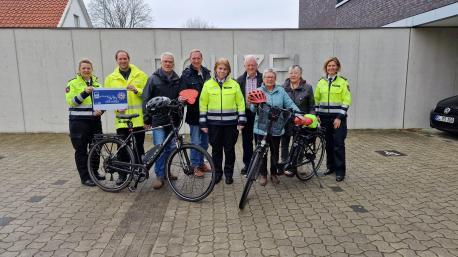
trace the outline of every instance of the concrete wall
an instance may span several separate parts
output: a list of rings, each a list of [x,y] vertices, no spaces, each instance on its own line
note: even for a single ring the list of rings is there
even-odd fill
[[[53,30],[43,29],[0,29],[0,45],[3,50],[0,55],[4,61],[0,64],[0,76],[2,80],[0,99],[0,132],[68,132],[67,108],[64,98],[66,82],[75,75],[78,61],[85,56],[94,62],[95,73],[102,83],[105,76],[112,72],[116,65],[114,58],[115,51],[122,48],[130,52],[132,62],[149,74],[159,66],[158,56],[166,50],[176,54],[176,70],[179,74],[188,63],[188,51],[193,48],[200,48],[204,53],[204,62],[207,67],[212,67],[217,57],[227,57],[231,62],[234,77],[243,73],[243,55],[256,54],[260,63],[260,71],[271,66],[279,71],[277,83],[282,83],[286,76],[286,69],[296,62],[304,68],[303,77],[314,85],[322,75],[322,65],[325,59],[331,56],[339,56],[343,66],[342,74],[349,79],[353,102],[349,112],[349,128],[428,128],[428,112],[437,100],[458,93],[458,28],[431,28],[425,29],[320,30],[214,30],[210,31],[163,29],[134,30],[68,29]],[[104,115],[104,131],[113,131],[113,114]]]

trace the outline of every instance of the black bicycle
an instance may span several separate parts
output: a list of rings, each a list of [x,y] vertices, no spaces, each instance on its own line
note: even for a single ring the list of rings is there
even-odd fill
[[[207,197],[213,189],[216,181],[215,170],[212,159],[208,152],[198,145],[188,144],[184,142],[183,136],[179,135],[179,130],[183,122],[183,116],[184,104],[178,101],[172,101],[160,110],[156,109],[150,111],[157,112],[164,112],[169,118],[168,124],[141,131],[133,131],[131,118],[138,117],[138,114],[126,115],[116,115],[126,123],[130,132],[128,136],[124,139],[117,135],[104,134],[95,136],[95,142],[89,153],[88,162],[89,173],[95,184],[105,191],[112,192],[117,192],[129,186],[129,191],[135,191],[139,183],[149,178],[149,171],[168,145],[175,144],[175,148],[171,153],[166,161],[165,172],[166,179],[172,190],[181,198],[187,201],[199,201]],[[139,156],[136,146],[135,134],[159,128],[169,128],[169,132],[166,138],[162,144],[154,146],[146,152],[144,156]],[[190,160],[192,150],[203,156],[205,161],[210,167],[211,172],[205,172],[203,176],[196,176]],[[175,122],[176,118],[180,119],[180,125],[176,127]]]
[[[296,175],[297,178],[303,181],[309,180],[314,176],[319,176],[318,172],[325,157],[325,129],[319,126],[316,128],[310,128],[306,125],[307,119],[302,115],[305,113],[295,112],[294,117],[291,122],[293,122],[293,138],[288,157],[285,163],[279,164],[279,170],[284,172],[289,177]],[[322,187],[321,182],[319,187]]]
[[[287,170],[292,170],[300,180],[305,181],[309,180],[314,175],[318,176],[317,171],[318,167],[323,160],[325,140],[321,130],[314,132],[303,133],[302,129],[303,123],[297,121],[303,113],[272,106],[262,102],[257,108],[257,112],[263,111],[268,113],[267,116],[268,118],[266,123],[267,129],[267,134],[257,145],[253,153],[253,155],[247,170],[246,180],[238,207],[242,209],[245,207],[249,192],[253,184],[259,175],[262,159],[268,154],[269,146],[267,139],[272,133],[273,124],[277,122],[276,126],[284,127],[287,122],[295,121],[295,130],[293,142],[287,163],[278,163],[279,171]],[[292,115],[295,118],[291,120]],[[316,161],[318,156],[318,161]]]

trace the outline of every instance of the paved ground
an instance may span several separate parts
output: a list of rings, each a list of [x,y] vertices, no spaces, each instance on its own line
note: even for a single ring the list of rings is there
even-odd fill
[[[316,179],[304,184],[296,179],[282,177],[280,185],[255,186],[250,195],[250,201],[243,212],[237,208],[244,180],[237,175],[233,185],[219,184],[208,198],[199,203],[190,203],[179,200],[166,189],[153,191],[149,183],[145,183],[139,192],[105,193],[98,189],[81,186],[74,167],[72,148],[66,135],[35,134],[31,135],[0,135],[0,256],[229,256],[458,256],[458,139],[433,131],[351,131],[347,143],[348,174],[345,182],[337,183],[329,176],[322,179],[324,188],[320,189]],[[378,150],[396,150],[408,156],[384,157],[374,152]],[[242,167],[238,161],[237,169]]]

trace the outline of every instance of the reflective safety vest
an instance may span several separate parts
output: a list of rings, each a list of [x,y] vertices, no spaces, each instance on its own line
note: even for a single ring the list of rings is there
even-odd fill
[[[142,99],[142,94],[148,78],[146,74],[134,65],[129,63],[131,71],[127,81],[124,78],[120,72],[118,67],[109,75],[105,79],[104,87],[109,88],[127,88],[128,85],[134,85],[137,91],[137,94],[131,91],[127,91],[128,108],[123,114],[138,114],[140,116],[132,119],[133,127],[143,127],[144,123],[143,122]],[[121,128],[127,128],[127,124],[122,122],[117,118],[115,118],[115,125],[116,129]],[[115,115],[119,113],[118,111],[115,111]]]
[[[351,104],[351,94],[349,90],[349,85],[347,79],[339,75],[338,75],[331,81],[325,77],[321,78],[318,82],[315,91],[314,95],[317,115],[322,116],[328,116],[341,118],[341,119],[346,117],[348,108]]]
[[[200,111],[199,122],[202,127],[206,127],[209,125],[234,125],[246,123],[245,108],[245,100],[243,96],[239,85],[236,81],[229,77],[227,77],[225,81],[220,85],[215,78],[205,81],[199,100],[199,113]]]
[[[76,77],[68,81],[66,89],[66,101],[69,107],[69,116],[70,120],[79,119],[91,119],[95,117],[93,114],[93,105],[92,98],[91,94],[85,92],[85,89],[89,83],[95,88],[101,86],[98,82],[96,76],[92,76],[91,80],[88,84],[79,73]]]

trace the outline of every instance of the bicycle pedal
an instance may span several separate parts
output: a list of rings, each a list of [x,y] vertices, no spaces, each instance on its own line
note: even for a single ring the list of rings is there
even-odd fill
[[[135,192],[137,188],[136,186],[129,186],[128,189],[130,192]]]

